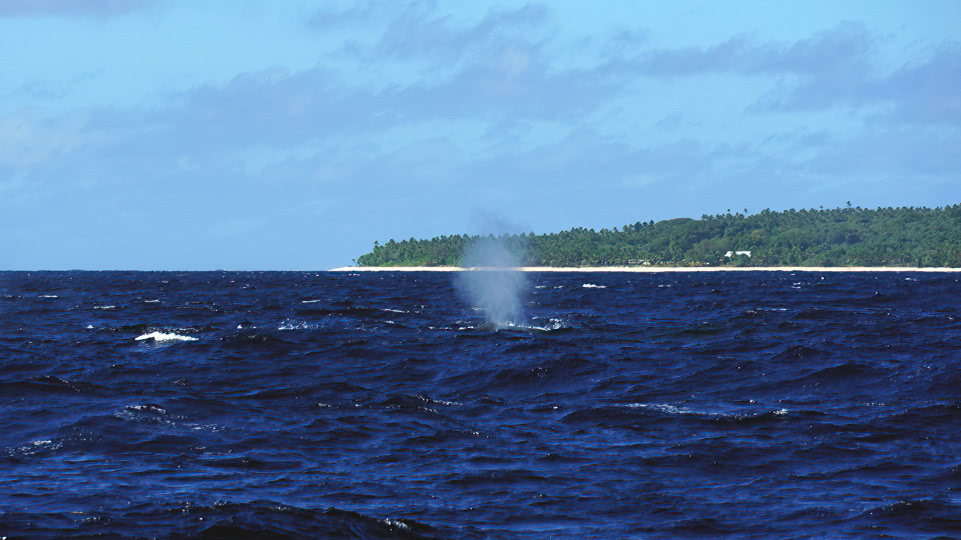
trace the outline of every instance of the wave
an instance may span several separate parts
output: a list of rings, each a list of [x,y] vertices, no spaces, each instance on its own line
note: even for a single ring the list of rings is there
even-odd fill
[[[350,278],[312,273],[67,273],[36,276],[0,272],[0,452],[0,536],[38,538],[540,538],[573,539],[694,536],[811,537],[957,537],[961,404],[961,289],[953,277],[930,276],[908,283],[899,276],[841,274],[798,279],[779,273],[536,275],[519,325],[491,326],[444,274],[367,274]],[[151,333],[199,339],[158,342]],[[35,299],[45,293],[59,294],[61,301]]]
[[[317,324],[309,323],[306,321],[299,321],[287,319],[280,324],[277,329],[281,331],[300,330],[309,330],[318,328]]]
[[[561,330],[571,328],[563,320],[552,318],[547,320],[546,324],[538,324],[534,322],[521,323],[507,322],[500,324],[488,326],[496,329],[507,329],[528,330],[546,332]]]
[[[141,341],[152,340],[155,342],[171,342],[180,341],[182,342],[197,341],[198,339],[194,337],[181,335],[174,333],[168,333],[156,331],[143,334],[135,338],[135,341]]]
[[[47,524],[40,535],[49,538],[133,537],[192,538],[211,540],[251,540],[268,538],[274,540],[318,538],[350,538],[362,540],[389,540],[394,539],[429,540],[464,536],[455,530],[436,527],[407,518],[379,518],[357,512],[334,508],[318,509],[296,507],[267,500],[256,500],[251,502],[218,502],[206,505],[187,502],[173,503],[140,503],[121,508],[104,508],[88,512],[3,512],[4,533],[12,538],[37,537],[38,531],[33,524],[38,521]]]
[[[17,380],[0,382],[0,389],[8,391],[13,395],[27,395],[31,393],[51,394],[89,394],[106,393],[106,388],[90,382],[69,380],[51,375],[44,375],[25,380]]]
[[[785,408],[737,411],[732,410],[718,411],[699,410],[667,403],[624,403],[626,404],[601,405],[578,408],[565,414],[562,419],[566,423],[591,425],[603,428],[624,428],[635,430],[644,425],[674,424],[680,422],[701,426],[708,429],[737,429],[752,428],[762,425],[784,421],[795,414]],[[821,414],[811,411],[803,411],[798,414],[803,417],[815,417]]]

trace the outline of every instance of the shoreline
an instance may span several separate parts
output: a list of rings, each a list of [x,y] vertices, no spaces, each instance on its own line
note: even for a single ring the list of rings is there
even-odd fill
[[[525,272],[570,272],[641,273],[684,272],[739,272],[754,271],[777,272],[909,272],[940,273],[961,272],[961,268],[919,267],[671,267],[649,266],[640,267],[624,266],[598,267],[512,267],[508,268],[476,267],[465,268],[461,267],[440,266],[432,267],[427,266],[401,267],[367,267],[348,266],[330,269],[329,272],[452,272],[486,270],[509,270]]]

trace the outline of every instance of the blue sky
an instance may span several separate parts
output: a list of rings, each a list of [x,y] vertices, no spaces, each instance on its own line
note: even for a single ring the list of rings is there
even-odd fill
[[[650,2],[622,1],[480,2],[171,0],[0,0],[0,269],[324,269],[349,263],[379,240],[486,232],[491,226],[542,233],[575,227],[609,228],[627,223],[741,210],[858,206],[943,206],[961,201],[961,2]]]

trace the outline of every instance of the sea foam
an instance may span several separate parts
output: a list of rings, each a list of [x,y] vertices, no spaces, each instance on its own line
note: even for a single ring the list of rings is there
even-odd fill
[[[141,335],[135,338],[136,341],[143,341],[152,339],[156,342],[173,341],[197,341],[197,338],[179,335],[179,334],[154,331],[154,332]]]

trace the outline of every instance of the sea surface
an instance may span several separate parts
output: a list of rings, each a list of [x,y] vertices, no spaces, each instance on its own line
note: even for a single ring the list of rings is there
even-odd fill
[[[508,290],[478,291],[453,273],[0,272],[0,538],[363,538],[542,539],[695,538],[961,538],[961,283],[959,274],[774,272],[635,274],[530,274],[507,280]],[[514,298],[520,307],[508,321],[492,319],[486,293]]]

